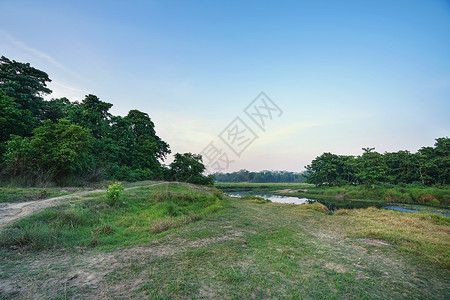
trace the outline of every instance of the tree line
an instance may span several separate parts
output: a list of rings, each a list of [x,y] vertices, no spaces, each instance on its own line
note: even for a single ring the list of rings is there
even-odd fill
[[[167,166],[162,163],[171,152],[169,144],[162,140],[156,133],[154,124],[147,113],[131,109],[126,116],[114,116],[109,111],[113,105],[103,101],[93,94],[89,94],[80,102],[62,98],[45,101],[42,96],[52,94],[47,85],[51,81],[47,73],[33,67],[28,63],[21,63],[2,56],[0,62],[0,176],[2,181],[13,180],[23,184],[36,185],[51,182],[62,184],[110,179],[133,181],[149,179],[160,179],[184,181],[202,184],[212,184],[213,178],[202,175],[205,169],[200,155],[190,153],[176,154],[173,163]]]
[[[302,173],[285,171],[275,171],[265,170],[258,172],[251,172],[247,170],[243,169],[238,171],[229,173],[214,173],[213,175],[216,182],[241,182],[264,183],[301,183],[306,182],[306,178],[304,177]]]
[[[318,185],[329,185],[358,184],[373,185],[377,183],[386,183],[393,184],[418,182],[429,185],[434,184],[438,184],[442,185],[450,183],[450,140],[448,137],[435,139],[434,147],[423,147],[414,153],[405,150],[401,150],[396,152],[386,152],[383,154],[376,152],[374,148],[363,148],[363,154],[358,156],[344,155],[340,155],[329,153],[324,153],[313,160],[310,165],[306,166],[306,171],[307,182]]]

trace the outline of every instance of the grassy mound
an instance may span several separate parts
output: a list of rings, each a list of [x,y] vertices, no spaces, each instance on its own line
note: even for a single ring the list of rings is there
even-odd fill
[[[315,203],[308,204],[306,203],[299,205],[297,209],[302,210],[312,210],[321,213],[329,215],[330,213],[327,207],[324,205],[318,202],[313,202]]]

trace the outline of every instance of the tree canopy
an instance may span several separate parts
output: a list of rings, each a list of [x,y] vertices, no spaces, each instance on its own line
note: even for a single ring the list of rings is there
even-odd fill
[[[359,156],[349,156],[324,153],[313,160],[310,165],[306,166],[307,172],[307,182],[320,185],[360,184],[373,185],[377,183],[388,183],[395,184],[420,182],[424,184],[450,184],[450,138],[437,138],[434,147],[423,147],[416,153],[411,153],[405,150],[401,150],[397,152],[387,152],[383,154],[376,152],[374,148],[363,148],[363,154]]]
[[[171,152],[170,146],[156,134],[155,125],[148,114],[135,109],[130,110],[126,116],[114,116],[109,112],[113,105],[92,94],[87,95],[81,102],[72,102],[66,98],[44,100],[43,96],[51,93],[46,84],[51,81],[46,73],[31,66],[27,63],[20,63],[1,56],[0,63],[0,175],[2,180],[14,179],[27,184],[40,184],[44,182],[52,181],[60,184],[82,182],[88,180],[115,179],[131,181],[149,179],[185,180],[197,183],[209,184],[208,178],[202,175],[205,169],[200,156],[193,154],[176,154],[174,162],[169,169],[162,163]],[[189,173],[184,171],[187,166]]]

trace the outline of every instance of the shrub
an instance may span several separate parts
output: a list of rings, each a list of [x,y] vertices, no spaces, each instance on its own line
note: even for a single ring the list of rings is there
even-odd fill
[[[111,184],[105,194],[107,200],[110,206],[115,206],[119,203],[119,199],[121,194],[124,189],[121,183],[120,182],[116,182],[113,184]]]

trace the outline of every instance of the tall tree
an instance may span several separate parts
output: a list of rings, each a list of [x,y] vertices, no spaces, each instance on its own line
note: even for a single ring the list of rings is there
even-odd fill
[[[30,63],[21,63],[14,60],[10,60],[3,56],[0,59],[0,90],[2,91],[8,96],[13,98],[19,106],[20,109],[29,110],[31,114],[36,120],[36,126],[38,121],[42,119],[43,95],[52,93],[51,92],[46,83],[51,81],[47,73],[30,66]]]

